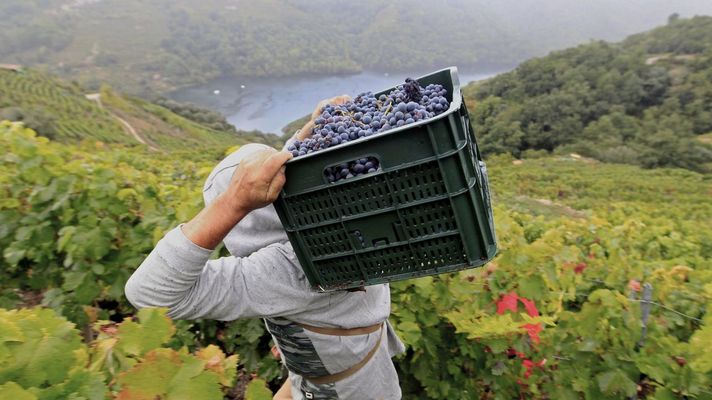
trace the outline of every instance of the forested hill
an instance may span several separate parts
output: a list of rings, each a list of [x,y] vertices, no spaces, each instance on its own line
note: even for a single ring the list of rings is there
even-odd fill
[[[227,147],[248,142],[264,142],[275,145],[278,140],[276,136],[263,135],[258,132],[237,132],[220,114],[166,100],[159,100],[155,103],[120,94],[105,85],[98,93],[90,93],[80,86],[37,71],[22,68],[18,70],[0,68],[0,120],[21,121],[41,135],[60,142],[71,143],[86,139],[130,145],[143,143],[154,150],[167,151],[206,149],[213,148],[223,150]]]
[[[673,5],[667,0],[590,0],[578,2],[567,0],[388,0],[333,1],[329,0],[150,0],[2,0],[0,7],[0,61],[43,67],[91,87],[106,82],[126,92],[163,91],[223,75],[274,76],[346,73],[370,68],[392,72],[417,69],[433,69],[448,65],[492,67],[511,66],[528,58],[596,38],[611,40],[661,24],[673,11],[687,15],[712,14],[712,4],[703,0],[676,0]]]
[[[473,119],[485,153],[510,152],[518,156],[538,151],[576,152],[602,161],[635,164],[646,167],[673,166],[709,172],[712,152],[708,144],[712,135],[712,17],[682,19],[672,16],[667,25],[648,32],[631,36],[619,43],[594,42],[527,61],[514,70],[486,81],[466,87],[465,92]]]

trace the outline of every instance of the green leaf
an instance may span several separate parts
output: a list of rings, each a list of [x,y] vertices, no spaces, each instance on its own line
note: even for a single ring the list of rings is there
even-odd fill
[[[537,275],[531,275],[519,280],[519,287],[518,294],[523,297],[530,299],[537,300],[542,298],[542,293],[546,293],[546,284],[541,276]]]
[[[74,297],[76,302],[80,304],[90,304],[94,299],[100,295],[101,291],[101,287],[94,277],[91,274],[87,274],[83,282],[74,292]]]
[[[261,379],[257,378],[252,380],[251,380],[247,387],[245,394],[245,400],[271,400],[273,396],[272,392],[266,387],[266,382]]]
[[[37,397],[14,382],[8,382],[0,386],[0,399],[25,400],[37,400]]]
[[[507,373],[508,369],[506,365],[503,361],[500,360],[495,363],[491,370],[492,374],[496,376],[502,376],[506,371]]]
[[[658,387],[655,391],[653,399],[656,400],[677,400],[679,396],[676,396],[674,392],[667,388],[662,387]]]
[[[3,256],[5,260],[9,265],[14,266],[18,264],[26,255],[26,249],[19,249],[9,246],[3,250]]]
[[[693,352],[693,359],[690,366],[695,370],[705,374],[712,372],[712,358],[709,347],[712,342],[712,316],[708,313],[705,317],[703,327],[694,334],[690,340],[690,347]]]
[[[22,338],[18,340],[15,330],[15,341],[6,342],[4,360],[10,360],[9,364],[3,363],[0,367],[0,376],[15,376],[18,383],[25,387],[30,387],[48,384],[52,385],[57,384],[65,380],[68,373],[77,361],[75,353],[81,346],[79,335],[73,325],[63,318],[56,316],[52,310],[42,309],[24,310],[4,312],[0,309],[0,318],[14,324],[22,333]]]
[[[66,291],[72,291],[79,287],[86,278],[88,273],[85,271],[71,271],[64,273],[64,282],[61,288]]]
[[[168,390],[167,397],[168,400],[191,400],[195,399],[216,400],[223,400],[223,395],[216,375],[209,372],[204,372],[194,377],[189,379],[179,381]],[[271,400],[271,394],[269,398]]]
[[[137,355],[142,355],[149,350],[159,347],[170,340],[175,331],[175,328],[170,319],[166,315],[167,310],[155,308],[145,308],[138,311],[138,317],[141,324],[126,319],[119,327],[118,332],[119,342],[118,347],[128,354]]]
[[[398,324],[397,327],[401,334],[403,339],[406,344],[414,344],[418,342],[421,338],[422,334],[419,325],[413,322],[406,321]]]
[[[104,384],[103,376],[99,373],[92,371],[87,371],[84,365],[78,365],[68,374],[68,379],[63,382],[44,389],[33,389],[33,392],[37,394],[40,399],[76,399],[99,400],[105,399],[107,390]]]
[[[618,369],[617,369],[599,374],[596,377],[601,392],[608,394],[623,394],[627,396],[631,396],[635,394],[637,390],[636,384],[631,380],[628,377],[624,372]]]
[[[76,226],[65,226],[59,230],[59,238],[57,241],[57,251],[64,251],[72,239],[76,231]]]

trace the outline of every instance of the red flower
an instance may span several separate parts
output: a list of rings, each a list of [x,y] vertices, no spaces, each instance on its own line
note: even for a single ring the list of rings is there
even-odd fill
[[[636,292],[640,292],[641,288],[641,285],[639,281],[632,279],[631,278],[628,285],[630,290]]]
[[[520,297],[514,292],[510,292],[510,293],[503,295],[497,303],[497,314],[502,315],[507,310],[517,313],[518,301],[521,301],[528,315],[532,317],[536,317],[540,315],[533,300],[530,300],[526,298]],[[543,328],[541,324],[525,324],[521,326],[527,331],[527,333],[534,343],[540,343],[540,338],[538,334],[541,332]]]
[[[528,359],[524,359],[523,361],[523,365],[525,368],[525,372],[524,377],[527,378],[532,374],[532,371],[534,367],[542,368],[546,362],[546,359],[543,359],[538,362],[534,363],[534,362]]]
[[[510,293],[503,295],[497,303],[497,314],[502,315],[504,311],[509,310],[513,312],[517,312],[517,301],[519,298],[517,294],[511,291]]]
[[[587,266],[588,265],[584,262],[580,262],[575,266],[574,271],[577,274],[579,274],[583,272]]]
[[[506,353],[508,357],[512,358],[516,357],[515,356],[523,359],[525,357],[524,353],[516,351],[514,348],[509,348]]]
[[[526,324],[522,325],[522,329],[523,327],[527,332],[527,333],[534,343],[540,343],[540,339],[539,334],[543,329],[540,323],[536,324]]]
[[[539,316],[539,313],[535,305],[534,301],[524,298],[520,297],[518,301],[521,301],[525,308],[529,316],[534,317]]]

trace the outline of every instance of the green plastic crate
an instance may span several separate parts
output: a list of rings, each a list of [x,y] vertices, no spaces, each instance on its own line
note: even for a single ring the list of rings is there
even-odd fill
[[[286,168],[286,184],[274,205],[310,284],[315,290],[326,291],[345,289],[455,271],[483,265],[494,257],[497,249],[486,172],[460,91],[457,68],[451,67],[417,79],[423,87],[434,82],[447,88],[450,109],[436,117],[294,159],[288,162]],[[366,157],[377,157],[381,166],[375,173],[329,183],[324,174],[325,168]],[[391,92],[392,87],[377,94]]]

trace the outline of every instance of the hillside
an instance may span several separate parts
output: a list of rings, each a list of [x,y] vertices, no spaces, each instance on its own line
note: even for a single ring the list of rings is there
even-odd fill
[[[34,70],[22,69],[18,71],[0,69],[0,120],[23,121],[25,125],[36,130],[40,135],[59,141],[71,143],[84,139],[98,140],[103,142],[129,145],[144,144],[155,150],[168,151],[216,148],[221,149],[250,141],[277,144],[278,138],[269,136],[264,136],[256,132],[238,132],[213,113],[178,104],[174,102],[163,102],[165,107],[134,97],[121,95],[105,85],[99,93],[90,93],[76,84],[71,84],[46,74]]]
[[[0,69],[0,119],[22,121],[48,138],[60,140],[74,140],[88,138],[117,143],[134,143],[135,139],[126,134],[120,123],[107,111],[94,102],[87,99],[78,86],[62,82],[37,72],[28,70],[12,71]]]
[[[485,154],[509,152],[517,156],[543,152],[575,152],[604,161],[634,164],[648,167],[673,166],[706,172],[712,159],[712,149],[704,140],[712,130],[712,17],[681,19],[672,17],[667,25],[645,33],[634,35],[619,43],[596,42],[561,51],[525,62],[514,70],[483,82],[470,85],[463,90]]]
[[[680,0],[672,4],[665,0],[598,0],[585,2],[521,0],[490,1],[486,0],[406,0],[343,2],[303,0],[208,0],[197,2],[186,0],[4,0],[0,6],[0,15],[11,16],[0,20],[0,61],[42,67],[95,89],[105,82],[128,93],[159,92],[221,76],[275,76],[346,73],[369,69],[396,71],[439,68],[445,65],[476,66],[483,68],[508,67],[528,58],[555,49],[587,41],[592,37],[617,40],[627,35],[663,23],[666,17],[674,12],[690,15],[712,13],[712,5],[699,0]]]

